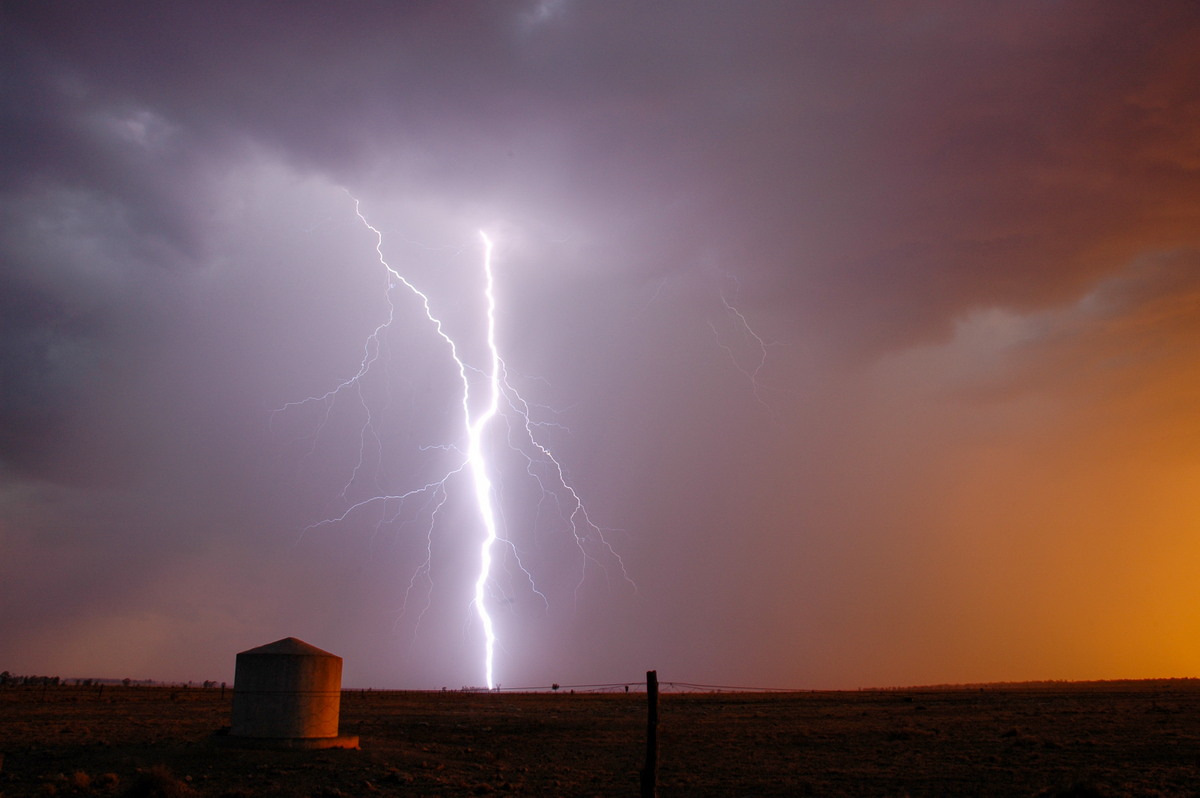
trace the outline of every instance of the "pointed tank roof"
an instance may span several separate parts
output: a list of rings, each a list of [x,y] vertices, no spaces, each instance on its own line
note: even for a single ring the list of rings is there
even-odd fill
[[[337,657],[336,655],[318,648],[294,637],[288,637],[283,639],[239,653],[239,656],[243,654],[250,655],[276,655]]]

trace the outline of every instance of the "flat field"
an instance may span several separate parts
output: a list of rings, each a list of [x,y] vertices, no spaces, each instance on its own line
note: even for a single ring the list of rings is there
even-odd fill
[[[4,687],[0,694],[0,795],[295,796],[636,795],[645,752],[646,698],[644,694],[345,692],[342,699],[341,732],[361,736],[361,749],[307,752],[238,750],[214,746],[213,733],[230,722],[230,693],[215,689],[108,687]],[[1200,683],[1189,680],[878,691],[789,693],[665,693],[660,696],[658,796],[1003,795],[1148,796],[1200,794]]]

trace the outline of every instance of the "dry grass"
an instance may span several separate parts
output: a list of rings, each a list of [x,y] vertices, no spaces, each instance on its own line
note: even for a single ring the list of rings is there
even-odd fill
[[[294,752],[229,750],[212,745],[212,733],[229,722],[229,694],[222,701],[220,691],[133,687],[94,689],[63,687],[0,689],[0,795],[185,796],[518,795],[635,795],[644,751],[645,695],[347,693],[343,698],[342,731],[362,736],[359,751]],[[1200,685],[1175,681],[885,692],[662,695],[660,707],[659,796],[910,795],[1145,796],[1196,795],[1200,789]]]

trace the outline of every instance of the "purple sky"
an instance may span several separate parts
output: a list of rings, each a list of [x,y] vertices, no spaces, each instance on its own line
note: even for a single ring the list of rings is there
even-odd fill
[[[497,334],[512,380],[614,553],[584,559],[552,502],[541,503],[519,459],[495,459],[505,537],[487,601],[500,633],[495,678],[505,686],[637,681],[651,668],[664,680],[751,686],[849,687],[995,680],[1197,676],[1200,588],[1200,53],[1200,7],[1192,2],[632,3],[545,1],[472,3],[6,2],[0,14],[0,667],[23,674],[231,680],[235,652],[291,635],[343,656],[348,686],[435,687],[482,683],[482,635],[470,601],[482,529],[460,476],[427,538],[428,503],[412,503],[390,524],[375,507],[311,529],[366,495],[404,492],[440,476],[463,444],[453,368],[413,299],[396,292],[396,319],[369,380],[331,405],[276,408],[330,390],[356,373],[370,332],[387,318],[386,276],[351,196],[382,234],[384,257],[423,289],[472,364],[483,369],[479,229],[496,241]],[[355,473],[365,403],[375,422],[364,465]]]

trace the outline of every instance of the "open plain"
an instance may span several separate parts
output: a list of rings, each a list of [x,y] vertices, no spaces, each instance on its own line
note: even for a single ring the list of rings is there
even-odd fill
[[[306,752],[228,749],[214,744],[214,733],[229,723],[231,691],[176,687],[8,687],[0,689],[0,795],[283,796],[636,795],[645,752],[646,696],[642,693],[499,693],[346,691],[342,698],[341,731],[361,736],[361,749]],[[1170,680],[804,693],[667,693],[660,696],[658,796],[874,795],[1004,795],[1149,796],[1200,794],[1200,682]]]

